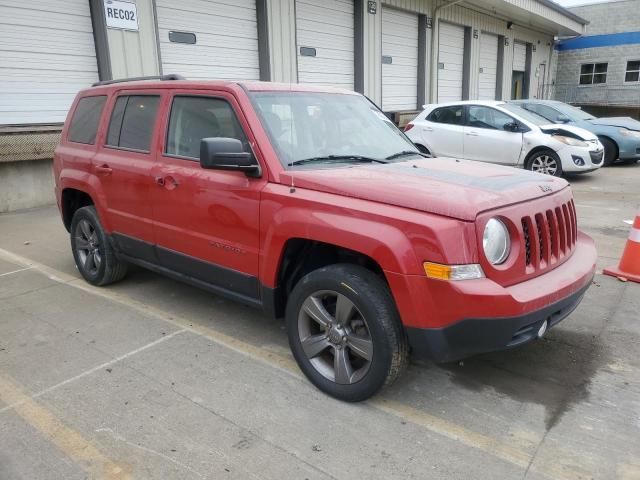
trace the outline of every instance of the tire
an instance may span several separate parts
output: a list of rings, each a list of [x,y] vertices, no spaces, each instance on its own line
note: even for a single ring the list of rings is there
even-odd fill
[[[553,150],[545,149],[536,152],[529,157],[525,165],[525,169],[532,171],[546,174],[558,177],[562,176],[563,170],[561,161],[558,155]]]
[[[603,166],[609,166],[614,163],[618,156],[618,149],[617,144],[608,138],[604,137],[599,137],[599,139],[602,144],[604,148],[604,153]]]
[[[71,225],[71,247],[76,265],[82,276],[88,283],[98,286],[103,286],[120,280],[127,274],[128,264],[117,257],[100,222],[94,206],[88,206],[78,209],[74,214]]]
[[[349,264],[337,264],[318,269],[306,275],[296,284],[288,300],[286,311],[286,325],[291,349],[299,366],[308,379],[320,390],[335,398],[349,402],[363,401],[373,395],[384,386],[392,384],[406,367],[408,360],[408,343],[393,298],[385,282],[374,273],[362,267]],[[339,304],[341,313],[336,314]]]

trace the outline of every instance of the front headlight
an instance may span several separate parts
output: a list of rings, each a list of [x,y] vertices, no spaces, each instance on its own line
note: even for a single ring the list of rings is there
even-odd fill
[[[621,128],[618,132],[624,136],[628,136],[638,138],[640,138],[640,131],[629,130],[625,128]]]
[[[504,223],[500,220],[496,218],[491,218],[486,224],[483,235],[483,245],[484,253],[487,259],[492,265],[497,265],[505,262],[510,252],[510,238],[508,230]]]
[[[559,135],[554,135],[553,138],[558,141],[567,145],[574,146],[584,147],[588,147],[588,143],[584,141],[572,137],[568,137]]]

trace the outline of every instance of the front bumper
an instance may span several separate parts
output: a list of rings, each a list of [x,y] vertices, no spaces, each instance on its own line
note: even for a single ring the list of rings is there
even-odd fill
[[[468,357],[475,354],[512,348],[521,345],[537,338],[538,332],[544,322],[548,321],[547,328],[551,328],[564,319],[578,306],[590,284],[588,284],[562,300],[543,308],[523,315],[503,318],[488,318],[466,319],[448,327],[437,329],[406,328],[407,334],[412,350],[413,355],[419,358],[427,358],[437,362],[449,362]]]
[[[426,277],[386,274],[397,304],[414,353],[438,362],[452,361],[479,353],[510,348],[534,339],[543,321],[548,320],[550,326],[557,324],[573,311],[592,282],[597,256],[593,240],[579,231],[576,246],[570,258],[556,268],[536,277],[508,286],[502,286],[489,278],[452,282],[427,279]]]
[[[575,173],[582,172],[584,173],[596,170],[603,165],[604,149],[599,142],[597,144],[589,147],[582,147],[568,146],[557,151],[562,163],[563,171]]]

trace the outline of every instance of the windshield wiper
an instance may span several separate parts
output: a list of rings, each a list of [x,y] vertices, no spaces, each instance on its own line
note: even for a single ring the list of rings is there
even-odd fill
[[[359,155],[328,155],[324,156],[319,156],[296,160],[292,162],[288,163],[288,166],[293,166],[302,164],[315,162],[338,161],[340,162],[345,161],[366,162],[371,163],[387,163],[386,160],[370,157]]]
[[[393,160],[404,156],[415,155],[421,156],[425,158],[431,158],[430,156],[418,151],[405,150],[401,151],[386,157],[385,160]]]

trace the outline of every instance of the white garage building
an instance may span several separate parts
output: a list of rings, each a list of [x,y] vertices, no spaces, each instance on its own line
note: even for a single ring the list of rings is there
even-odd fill
[[[177,73],[196,79],[265,80],[335,86],[360,91],[391,113],[416,111],[423,103],[470,99],[502,99],[535,96],[541,84],[552,83],[551,56],[554,36],[580,35],[586,22],[548,0],[385,0],[179,0],[67,0],[63,4],[42,0],[0,0],[0,125],[53,124],[62,122],[75,91],[101,79]]]

